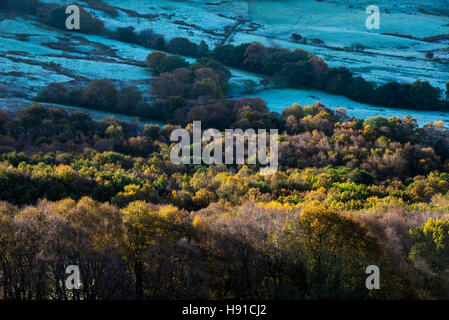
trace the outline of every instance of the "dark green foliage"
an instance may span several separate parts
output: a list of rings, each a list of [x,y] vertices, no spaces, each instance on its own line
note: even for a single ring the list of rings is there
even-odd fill
[[[354,78],[353,78],[349,84],[346,89],[345,95],[353,100],[363,102],[370,102],[374,98],[372,98],[374,90],[374,86],[372,83],[368,82],[364,79],[359,76]]]
[[[141,45],[150,48],[158,50],[165,50],[165,39],[163,35],[157,34],[152,30],[150,29],[145,29],[141,31],[136,35],[137,39],[137,42]]]
[[[136,114],[136,110],[143,101],[142,93],[136,86],[132,86],[130,87],[124,87],[119,91],[118,106],[117,112],[123,114],[127,114],[132,115]]]
[[[311,85],[313,75],[312,74],[312,65],[307,62],[299,62],[295,63],[291,63],[285,65],[279,74],[280,81],[282,81],[282,84],[288,87],[292,87],[296,88],[307,87]]]
[[[40,91],[34,100],[44,102],[53,103],[107,111],[113,113],[118,113],[128,115],[137,116],[149,119],[158,119],[156,115],[152,112],[151,107],[144,100],[141,92],[136,86],[123,87],[118,90],[113,83],[105,79],[92,80],[85,88],[76,88],[69,90],[62,83],[51,83]]]
[[[157,68],[157,72],[159,73],[170,72],[176,69],[185,67],[189,65],[184,59],[178,56],[169,56],[161,62]]]
[[[115,85],[111,82],[105,79],[101,79],[99,80],[95,80],[91,82],[83,93],[82,101],[85,106],[89,108],[103,110],[107,110],[112,111],[116,109],[118,102],[118,93]]]
[[[134,31],[134,27],[125,27],[121,28],[117,28],[116,32],[113,35],[114,38],[120,41],[125,42],[133,43],[137,43],[139,42],[139,38],[138,37]]]
[[[46,102],[50,102],[60,104],[69,104],[70,100],[68,91],[65,86],[61,83],[51,83],[46,87],[44,88],[37,94],[36,99],[37,101]]]

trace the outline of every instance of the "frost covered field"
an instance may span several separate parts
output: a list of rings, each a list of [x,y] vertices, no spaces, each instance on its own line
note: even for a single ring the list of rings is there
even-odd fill
[[[116,11],[118,15],[112,16],[105,10],[91,9],[85,1],[46,0],[42,2],[79,5],[104,22],[107,29],[114,30],[119,27],[133,27],[138,31],[149,28],[169,39],[176,37],[185,37],[197,43],[204,39],[211,49],[216,45],[226,43],[234,44],[256,41],[266,45],[305,49],[314,53],[325,60],[331,66],[344,66],[369,80],[381,83],[393,80],[411,82],[417,79],[426,80],[443,89],[449,78],[449,40],[433,40],[435,36],[449,34],[449,0],[430,1],[426,0],[413,1],[381,0],[375,1],[381,10],[381,30],[367,30],[365,26],[366,8],[373,1],[341,0],[234,0],[177,0],[102,0],[109,8]],[[152,50],[99,36],[80,34],[54,29],[39,23],[34,17],[6,15],[0,11],[0,96],[3,108],[9,109],[12,103],[5,103],[9,99],[29,99],[44,86],[52,82],[85,81],[101,78],[108,78],[119,84],[135,85],[144,91],[150,87],[153,76],[144,65],[145,57]],[[406,114],[417,117],[420,123],[438,120],[449,121],[449,116],[440,112],[421,112],[381,108],[356,103],[342,97],[304,90],[264,90],[251,95],[263,97],[273,111],[278,111],[294,102],[304,105],[312,103],[315,98],[331,108],[346,107],[350,116],[369,117],[377,114],[402,116]],[[260,77],[233,69],[230,94],[236,97],[244,95],[240,85],[245,78],[260,81]],[[304,43],[294,42],[291,38],[291,33],[296,33],[307,39]],[[366,47],[361,51],[351,49],[356,43]],[[426,58],[427,51],[431,51],[436,55],[432,60]]]

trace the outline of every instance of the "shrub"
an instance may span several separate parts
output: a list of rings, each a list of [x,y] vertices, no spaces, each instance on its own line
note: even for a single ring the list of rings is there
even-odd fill
[[[251,70],[258,72],[261,72],[263,69],[264,58],[265,58],[267,51],[265,47],[261,44],[256,42],[248,46],[245,52],[244,56],[245,60],[244,61],[244,65]]]
[[[375,89],[374,96],[374,102],[378,105],[380,105],[388,107],[394,107],[395,105],[399,105],[398,93],[400,88],[399,84],[396,82],[391,82],[380,86]]]
[[[335,94],[343,94],[346,92],[348,84],[352,81],[352,73],[347,69],[343,67],[337,68],[330,68],[323,73],[324,77],[325,85],[324,89],[327,92]]]
[[[158,98],[165,99],[171,96],[179,96],[183,97],[186,93],[186,87],[181,83],[171,74],[163,73],[156,79],[154,81],[150,89],[150,93],[156,95]]]
[[[245,79],[244,81],[243,79],[243,84],[242,86],[244,91],[242,92],[244,93],[251,94],[255,93],[255,92],[257,88],[257,84],[254,80],[250,79]]]

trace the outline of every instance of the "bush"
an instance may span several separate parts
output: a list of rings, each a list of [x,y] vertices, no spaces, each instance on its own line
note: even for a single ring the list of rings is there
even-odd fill
[[[323,73],[325,86],[324,87],[325,91],[334,94],[346,94],[347,87],[352,80],[352,73],[347,69],[343,67],[337,68],[330,68]]]
[[[404,107],[408,108],[413,107],[415,108],[428,106],[433,107],[439,107],[443,104],[440,100],[441,94],[441,90],[437,87],[432,87],[428,81],[422,81],[418,79],[411,84],[393,82],[385,84],[377,88],[374,93],[374,100],[376,104],[391,107]]]
[[[411,105],[415,107],[430,106],[440,106],[440,101],[441,91],[439,88],[431,86],[428,81],[423,81],[417,80],[411,84],[409,92],[408,101],[410,101],[414,104]]]
[[[375,104],[390,107],[392,107],[399,104],[398,94],[400,87],[398,83],[396,82],[392,82],[383,85],[376,88],[374,94],[374,99]]]
[[[448,108],[448,105],[440,100],[441,91],[436,87],[431,86],[428,82],[416,81],[412,84],[392,82],[384,84],[378,87],[359,76],[354,78],[352,72],[343,67],[331,68],[321,59],[307,51],[300,49],[291,50],[263,46],[262,44],[254,42],[237,45],[218,45],[208,54],[211,58],[225,65],[276,77],[274,79],[282,85],[289,87],[305,87],[323,90],[327,92],[346,96],[356,101],[389,107],[408,108],[420,108],[424,107],[441,108]],[[291,37],[297,41],[304,41],[304,38],[297,34],[292,34]],[[361,51],[365,48],[359,44],[354,44],[352,49]]]
[[[429,282],[434,286],[433,291],[446,298],[448,297],[447,290],[449,285],[448,280],[449,268],[448,270],[449,258],[449,220],[433,219],[431,218],[423,225],[410,230],[410,235],[413,245],[410,251],[410,259],[415,262],[415,265],[425,273],[434,282]]]
[[[161,99],[165,99],[171,96],[186,96],[186,86],[178,81],[174,75],[167,73],[163,73],[156,79],[154,81],[150,89],[150,93]]]
[[[146,59],[146,63],[147,67],[151,68],[154,70],[158,70],[159,66],[167,57],[167,56],[165,53],[161,52],[153,52],[149,54]]]
[[[364,51],[366,48],[367,47],[359,43],[356,43],[352,45],[351,48],[356,51],[359,52]]]
[[[250,79],[246,79],[244,80],[243,81],[243,86],[242,84],[243,89],[243,93],[250,94],[256,93],[255,92],[257,88],[257,84],[254,80]]]
[[[83,102],[83,95],[84,89],[82,88],[76,88],[69,91],[67,97],[67,105],[78,106],[82,106]]]
[[[143,101],[142,94],[138,88],[134,86],[128,87],[122,87],[119,93],[118,106],[117,112],[130,115],[134,115],[137,108]]]
[[[200,57],[207,57],[209,54],[209,48],[205,41],[203,39],[198,46],[198,52],[197,56]]]
[[[279,74],[279,77],[281,84],[290,87],[300,88],[301,87],[307,87],[311,85],[313,77],[312,70],[312,65],[307,62],[298,62],[296,63],[292,63],[285,65]]]
[[[198,55],[198,46],[187,39],[185,38],[178,37],[171,39],[167,44],[167,50],[172,53],[191,57],[197,57]]]
[[[285,118],[290,117],[288,116],[292,115],[298,120],[305,116],[305,113],[301,107],[301,106],[295,103],[291,106],[287,108],[285,108],[282,112],[282,116]]]

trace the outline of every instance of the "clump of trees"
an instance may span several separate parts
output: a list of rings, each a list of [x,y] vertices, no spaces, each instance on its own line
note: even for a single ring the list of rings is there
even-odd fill
[[[416,80],[412,83],[405,83],[391,82],[378,86],[374,83],[366,81],[362,76],[354,76],[347,68],[341,67],[336,68],[328,66],[325,61],[302,49],[296,49],[292,51],[288,49],[266,47],[259,43],[246,43],[238,45],[223,45],[217,46],[211,51],[203,45],[204,50],[202,54],[198,54],[198,46],[186,39],[174,38],[172,44],[166,46],[165,50],[179,54],[196,57],[208,57],[225,65],[275,77],[277,84],[285,87],[318,89],[333,94],[343,95],[355,101],[389,107],[409,108],[440,109],[447,108],[447,103],[441,99],[441,91],[438,87],[434,87],[427,81]],[[157,72],[171,71],[180,65],[177,58],[173,58],[160,65],[161,53],[148,56],[152,61],[147,61],[147,65]],[[168,68],[164,65],[169,63],[176,66]],[[155,63],[163,69],[159,70],[155,67]]]
[[[267,210],[253,204],[237,209],[237,215],[227,217],[223,208],[216,208],[213,215],[201,212],[193,216],[172,206],[156,206],[137,201],[121,210],[111,205],[96,202],[86,197],[75,202],[69,199],[56,202],[43,201],[36,205],[21,209],[4,203],[0,203],[0,227],[2,232],[0,273],[2,277],[0,294],[2,299],[19,300],[42,300],[47,299],[70,300],[127,299],[202,299],[207,298],[274,299],[287,298],[308,299],[331,298],[368,298],[369,291],[364,288],[364,275],[362,267],[372,259],[379,261],[379,247],[357,223],[341,216],[325,212],[317,213],[310,209],[292,215],[292,220],[285,223],[281,219],[292,214],[282,210]],[[71,291],[65,288],[65,267],[72,264],[80,267],[82,290]],[[380,297],[392,297],[401,291],[394,285],[375,294]],[[274,213],[278,214],[279,226],[268,217]],[[331,272],[332,277],[323,277],[326,272]],[[316,242],[319,236],[327,241]],[[312,229],[307,223],[314,219]],[[350,259],[356,253],[358,260]],[[23,277],[24,272],[34,276]],[[352,234],[348,228],[358,231]]]
[[[175,37],[166,42],[164,35],[155,33],[152,29],[145,29],[139,32],[136,32],[134,27],[123,27],[121,28],[117,28],[115,31],[109,32],[109,36],[120,41],[138,44],[152,49],[166,51],[178,55],[198,58],[207,57],[209,56],[209,47],[203,39],[198,45],[186,38],[180,37]]]
[[[36,14],[38,8],[41,4],[39,0],[5,0],[0,3],[0,9],[18,12],[23,12],[29,14]]]
[[[201,115],[208,125],[215,126],[221,121],[232,121],[228,125],[245,128],[263,124],[281,129],[278,172],[271,176],[259,175],[259,165],[174,165],[170,160],[170,134],[175,125],[141,127],[111,117],[95,123],[87,113],[66,111],[37,105],[21,111],[13,117],[0,112],[0,259],[0,299],[181,299],[185,298],[276,299],[340,299],[447,298],[446,240],[449,199],[449,132],[439,123],[418,127],[415,119],[374,117],[364,120],[346,117],[343,109],[335,112],[320,104],[302,107],[296,104],[286,109],[271,123],[266,105],[258,98],[247,98],[196,109],[191,107],[188,112],[195,120]],[[83,286],[80,291],[67,291],[63,285],[67,264],[79,265]],[[369,291],[365,289],[365,268],[373,263],[381,268],[381,290]],[[193,70],[189,70],[189,76],[195,77]]]
[[[448,297],[447,290],[449,285],[448,278],[449,241],[449,221],[446,219],[431,218],[424,224],[410,230],[410,235],[413,245],[410,251],[410,259],[414,261],[417,267],[424,275],[428,280],[433,291],[446,298]]]
[[[188,238],[190,233],[188,216],[175,208],[150,206],[140,202],[133,203],[122,211],[109,204],[99,203],[87,197],[76,202],[69,199],[54,203],[43,201],[36,206],[19,209],[1,202],[0,207],[2,237],[0,255],[3,262],[0,271],[2,277],[0,298],[10,300],[45,300],[49,299],[64,300],[132,299],[171,299],[204,298],[209,297],[206,288],[206,274],[200,260],[198,249],[193,241]],[[82,290],[67,290],[65,286],[65,268],[69,265],[77,265],[80,269]]]

